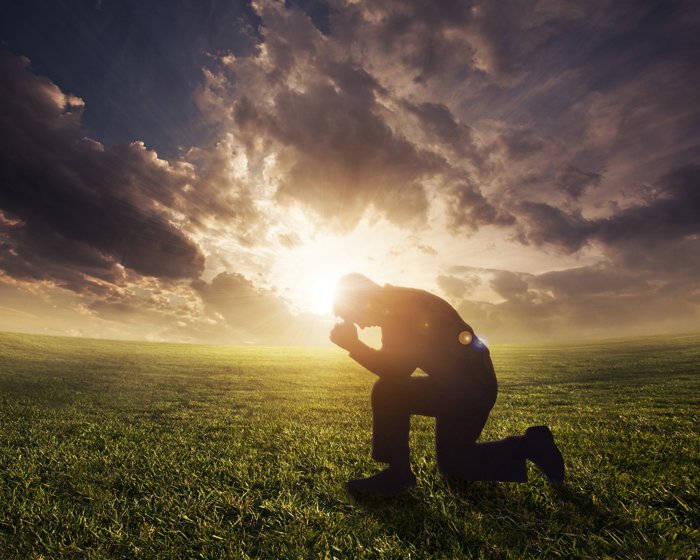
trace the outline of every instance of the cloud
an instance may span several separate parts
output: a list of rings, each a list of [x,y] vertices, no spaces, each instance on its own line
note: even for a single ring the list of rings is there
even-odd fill
[[[3,230],[2,265],[6,272],[33,278],[52,278],[62,282],[72,269],[115,281],[120,277],[120,265],[143,275],[172,279],[197,277],[203,269],[204,259],[196,245],[175,226],[173,216],[168,210],[188,182],[187,170],[160,160],[139,142],[107,150],[98,143],[84,137],[80,124],[81,100],[64,93],[47,79],[33,75],[29,70],[27,61],[2,52],[0,56],[0,64],[7,86],[2,92],[0,120],[4,132],[0,140],[0,207],[6,216]]]
[[[512,272],[503,270],[496,272],[491,281],[491,286],[496,293],[501,297],[507,300],[515,299],[527,293],[528,289],[528,285],[527,281],[523,279],[522,275],[519,275]]]
[[[464,124],[459,122],[447,106],[442,103],[433,103],[429,102],[415,103],[408,101],[404,101],[403,106],[409,113],[416,117],[421,130],[432,143],[447,147],[454,156],[479,160],[481,156],[475,143],[472,129]]]
[[[258,89],[258,96],[243,95],[232,98],[232,130],[247,148],[251,159],[259,145],[264,147],[268,177],[277,185],[276,198],[283,204],[298,203],[315,213],[325,223],[344,230],[353,228],[370,207],[395,223],[415,223],[425,219],[428,204],[422,179],[440,170],[443,163],[440,157],[418,147],[389,127],[382,117],[383,108],[378,99],[381,89],[373,77],[350,61],[332,54],[334,49],[323,50],[326,38],[294,9],[267,8],[263,15],[273,11],[274,17],[266,17],[265,47],[256,59],[231,63],[233,75],[251,80],[250,89]],[[296,33],[279,33],[275,25],[296,26]]]
[[[86,281],[80,285],[80,291],[73,291],[70,286],[52,281],[37,281],[19,280],[0,273],[0,297],[6,304],[6,308],[0,310],[0,329],[35,332],[60,335],[95,337],[182,341],[188,342],[206,337],[214,340],[216,333],[208,319],[202,317],[200,300],[185,283],[163,285],[162,281],[147,277],[127,278],[119,285],[103,282],[86,288]]]
[[[250,169],[274,187],[276,203],[286,206],[298,205],[311,215],[318,226],[348,232],[365,216],[374,215],[406,228],[424,228],[439,188],[452,196],[452,221],[473,231],[483,224],[512,225],[512,218],[493,204],[476,188],[446,187],[481,164],[483,156],[471,128],[457,118],[445,103],[424,101],[386,86],[386,76],[365,57],[357,56],[353,47],[364,32],[358,21],[368,19],[375,28],[385,7],[344,6],[330,12],[330,34],[323,34],[300,8],[262,1],[254,4],[262,22],[262,41],[256,56],[223,58],[224,71],[209,74],[207,85],[200,93],[199,100],[212,117],[224,118],[224,126],[243,149]],[[434,19],[446,16],[445,11],[425,8],[426,17]],[[401,36],[403,27],[398,22],[387,24]],[[386,10],[402,10],[399,3],[388,6]],[[406,15],[413,23],[412,7]]]
[[[463,73],[471,64],[472,48],[464,31],[465,25],[470,19],[470,3],[453,0],[442,2],[437,10],[433,3],[427,1],[405,2],[398,0],[389,0],[380,2],[364,3],[332,2],[336,9],[330,18],[332,31],[350,46],[352,40],[358,41],[350,48],[362,49],[367,46],[371,57],[391,60],[412,81],[423,82],[436,77]]]
[[[576,252],[586,245],[595,229],[595,225],[584,218],[579,210],[568,213],[554,206],[544,203],[540,203],[525,201],[520,206],[520,216],[527,225],[527,240],[539,246],[548,244],[567,252]]]
[[[700,171],[700,164],[688,164],[665,173],[656,183],[657,195],[645,204],[638,204],[625,209],[610,217],[597,222],[597,237],[602,241],[611,245],[618,242],[633,239],[645,244],[651,243],[655,244],[678,238],[700,234]]]
[[[448,220],[448,224],[454,228],[474,232],[484,225],[509,226],[515,224],[515,219],[513,215],[496,207],[488,201],[477,187],[467,182],[463,182],[455,185],[449,189],[446,197]]]
[[[34,293],[33,309],[56,300],[78,311],[63,314],[68,322],[91,324],[94,332],[114,336],[119,324],[133,335],[154,339],[237,341],[315,343],[326,340],[325,326],[316,317],[292,314],[285,299],[252,284],[241,275],[229,271],[218,275],[210,284],[200,280],[206,262],[201,243],[228,241],[254,246],[264,242],[271,217],[263,215],[251,191],[259,186],[249,181],[249,164],[239,142],[227,134],[214,144],[191,149],[169,163],[139,142],[108,148],[86,136],[81,124],[82,100],[61,91],[51,80],[31,73],[28,60],[2,52],[0,63],[9,88],[2,91],[0,119],[4,133],[0,141],[0,276],[19,293]],[[299,244],[299,236],[289,231],[278,243]]]
[[[308,315],[292,313],[286,300],[274,292],[256,286],[241,273],[219,273],[211,282],[195,281],[192,286],[201,297],[207,312],[223,319],[230,340],[258,343],[292,344],[302,342],[308,344],[324,344],[327,340],[328,327],[320,318]]]
[[[561,167],[557,172],[554,180],[558,188],[567,193],[572,199],[579,199],[587,188],[599,185],[602,179],[602,174],[590,171],[586,172],[570,163]]]
[[[527,1],[510,1],[497,4],[486,2],[476,3],[471,10],[471,18],[468,37],[474,51],[474,62],[478,68],[496,77],[508,77],[515,76],[523,70],[535,47],[547,40],[556,27],[546,20],[538,21],[537,2]]]
[[[13,286],[17,301],[26,301],[35,310],[60,304],[68,307],[62,317],[76,325],[91,325],[91,334],[122,337],[125,328],[133,336],[154,339],[189,340],[197,337],[220,341],[246,340],[246,326],[232,304],[225,315],[209,315],[201,299],[212,292],[190,288],[189,281],[198,279],[204,270],[205,256],[191,236],[215,228],[218,236],[229,227],[233,239],[243,239],[264,221],[258,219],[258,210],[242,180],[234,142],[226,136],[213,146],[191,149],[178,160],[167,162],[139,142],[107,148],[86,136],[81,124],[82,100],[61,91],[53,82],[31,72],[28,60],[2,52],[0,64],[7,86],[0,94],[0,121],[4,133],[0,139],[0,274],[4,285]],[[280,299],[267,298],[268,306],[257,306],[261,312],[279,313],[286,310]],[[235,302],[246,313],[249,308],[244,299]],[[195,287],[207,286],[198,280]]]
[[[213,229],[215,234],[225,232],[242,243],[253,244],[262,236],[269,218],[260,210],[253,191],[256,186],[248,181],[249,167],[244,148],[240,144],[231,134],[226,133],[214,143],[192,148],[182,155],[180,163],[188,168],[189,180],[186,187],[179,195],[177,210],[186,215],[186,226],[194,232],[205,232],[209,229]]]
[[[548,272],[539,275],[531,279],[531,285],[541,290],[551,291],[556,298],[576,298],[594,295],[599,296],[611,296],[617,294],[623,296],[632,289],[650,288],[650,285],[639,281],[634,274],[628,271],[606,265],[595,265]]]
[[[524,202],[521,206],[521,215],[526,217],[528,226],[527,239],[538,245],[549,244],[570,252],[577,251],[591,241],[598,241],[609,252],[618,254],[621,250],[634,251],[640,259],[669,242],[684,239],[693,242],[700,233],[700,223],[697,218],[700,207],[700,198],[698,188],[700,181],[700,165],[688,164],[665,173],[656,182],[650,196],[623,209],[619,209],[608,217],[596,219],[585,219],[579,211],[567,212],[543,203]]]
[[[268,321],[281,326],[289,318],[290,312],[284,301],[278,296],[268,291],[257,289],[253,283],[242,275],[237,273],[220,273],[209,283],[199,280],[193,283],[193,287],[200,295],[204,303],[213,311],[222,315],[230,325],[237,328],[246,329],[251,325],[260,325],[267,326]]]
[[[500,136],[500,140],[505,148],[506,152],[510,159],[517,161],[533,155],[545,147],[546,142],[532,130],[524,127],[512,127]]]
[[[439,275],[437,278],[438,287],[450,298],[456,300],[460,300],[470,293],[473,289],[481,284],[481,279],[476,275],[471,275],[460,277],[452,275]]]
[[[614,262],[604,262],[593,265],[535,274],[514,273],[506,270],[466,269],[461,274],[456,270],[447,284],[442,276],[437,279],[447,296],[467,322],[490,341],[523,341],[537,339],[564,339],[635,335],[656,334],[663,332],[688,332],[696,329],[700,310],[700,282],[697,275],[683,278],[675,274],[667,276],[653,271],[642,272],[622,268]],[[460,280],[473,275],[489,279],[489,285],[503,300],[497,303],[479,299],[458,289]]]
[[[440,159],[421,150],[397,135],[373,112],[374,100],[368,100],[369,106],[353,108],[359,99],[355,94],[346,90],[337,91],[331,84],[310,87],[303,95],[288,91],[279,94],[275,101],[275,111],[253,125],[256,134],[268,132],[280,148],[278,155],[279,186],[277,193],[281,201],[295,200],[312,209],[324,219],[348,227],[354,226],[369,205],[392,221],[401,224],[424,219],[428,202],[420,179],[438,168]],[[264,122],[276,124],[266,128]]]

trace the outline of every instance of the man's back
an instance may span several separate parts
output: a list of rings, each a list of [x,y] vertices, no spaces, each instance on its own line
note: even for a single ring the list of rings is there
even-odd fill
[[[385,285],[378,300],[383,318],[380,324],[382,331],[382,352],[388,356],[393,355],[399,360],[408,362],[432,376],[448,379],[479,379],[486,383],[496,382],[491,364],[488,349],[475,337],[472,329],[449,303],[435,295],[422,290]],[[468,345],[460,341],[460,333],[469,332],[467,339],[472,339]]]

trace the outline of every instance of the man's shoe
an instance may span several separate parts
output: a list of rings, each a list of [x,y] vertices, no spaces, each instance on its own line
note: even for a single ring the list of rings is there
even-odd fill
[[[534,426],[527,429],[525,433],[526,449],[526,458],[534,462],[536,466],[542,470],[547,477],[550,483],[554,485],[559,485],[563,484],[565,476],[565,471],[563,458],[561,453],[554,441],[553,435],[547,426]]]
[[[416,485],[416,478],[411,471],[400,473],[388,468],[375,475],[367,478],[350,479],[347,484],[348,491],[355,493],[370,494],[387,497],[396,495]]]

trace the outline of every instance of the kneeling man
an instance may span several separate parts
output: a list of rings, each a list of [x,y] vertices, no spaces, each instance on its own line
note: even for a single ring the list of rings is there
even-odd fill
[[[472,329],[446,301],[425,291],[388,285],[380,286],[361,274],[353,273],[339,279],[334,298],[334,312],[343,320],[331,330],[330,340],[348,351],[351,358],[379,377],[372,390],[373,432],[372,455],[375,460],[389,464],[386,469],[369,478],[349,480],[350,491],[391,496],[415,485],[416,479],[410,467],[409,444],[410,415],[415,414],[436,417],[436,452],[438,468],[442,475],[467,480],[523,482],[527,480],[526,460],[532,460],[555,485],[564,481],[564,463],[550,430],[545,426],[529,427],[523,436],[513,436],[497,441],[476,443],[497,397],[497,381],[488,348],[481,342]],[[357,328],[379,326],[382,333],[382,347],[378,351],[358,340]],[[428,376],[411,376],[418,367]]]

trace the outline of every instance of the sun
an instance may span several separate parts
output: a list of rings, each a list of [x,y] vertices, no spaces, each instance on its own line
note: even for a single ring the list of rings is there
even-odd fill
[[[280,294],[287,300],[294,311],[303,314],[309,313],[331,318],[333,295],[338,280],[348,273],[361,273],[381,284],[405,276],[406,263],[398,261],[392,254],[392,250],[405,240],[405,232],[382,229],[378,231],[373,223],[361,222],[353,231],[340,233],[320,232],[312,223],[300,218],[294,229],[298,242],[291,246],[279,247],[277,251],[271,252],[272,264],[268,276],[271,283],[277,287]]]
[[[327,316],[331,316],[334,290],[338,280],[347,273],[359,271],[366,272],[369,268],[363,248],[368,245],[354,242],[345,236],[325,235],[317,235],[312,239],[278,255],[275,270],[274,281],[283,288],[283,293],[298,312]]]
[[[327,315],[332,313],[332,304],[335,287],[340,275],[336,274],[324,274],[316,279],[309,288],[311,288],[306,295],[309,309],[311,312],[320,315]]]
[[[328,316],[332,314],[333,295],[337,281],[345,274],[352,271],[347,260],[345,252],[340,250],[326,237],[296,248],[278,259],[276,271],[279,279],[278,283],[285,288],[284,293],[295,309],[299,312],[324,316]]]

